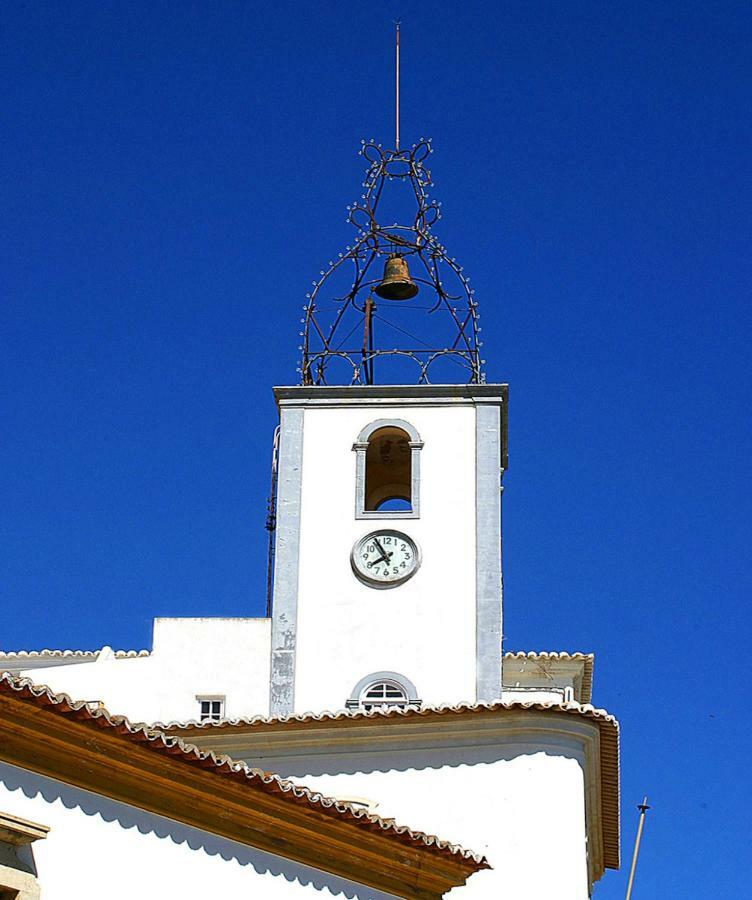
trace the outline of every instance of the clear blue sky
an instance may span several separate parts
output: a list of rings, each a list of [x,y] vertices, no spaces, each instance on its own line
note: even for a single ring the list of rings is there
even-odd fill
[[[146,646],[153,616],[254,615],[263,611],[273,384],[294,383],[301,302],[322,264],[351,239],[344,206],[360,193],[359,138],[391,139],[391,19],[403,18],[403,137],[434,137],[433,170],[444,212],[439,236],[472,276],[481,303],[489,380],[510,382],[510,465],[504,498],[505,633],[507,649],[564,649],[596,652],[595,700],[622,721],[624,869],[598,885],[597,898],[622,898],[635,826],[634,805],[646,791],[652,802],[634,898],[750,897],[749,789],[750,379],[752,14],[748,3],[463,2],[277,3],[5,3],[0,48],[3,148],[0,154],[2,325],[1,580],[4,648]]]

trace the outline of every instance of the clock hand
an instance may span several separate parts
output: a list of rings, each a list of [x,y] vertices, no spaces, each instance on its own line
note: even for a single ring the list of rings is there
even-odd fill
[[[388,564],[390,559],[393,554],[392,552],[387,554],[380,542],[377,538],[374,538],[374,542],[381,554],[381,556],[377,562],[383,561]]]
[[[373,541],[379,549],[379,553],[382,553],[377,562],[379,562],[383,559],[386,564],[392,557],[392,553],[387,553],[381,545],[381,541],[377,538],[374,538]]]

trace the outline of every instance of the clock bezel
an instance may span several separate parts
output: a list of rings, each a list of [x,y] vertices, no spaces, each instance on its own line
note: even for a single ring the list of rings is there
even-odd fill
[[[380,528],[371,531],[355,541],[351,551],[350,558],[352,570],[359,581],[369,587],[380,589],[389,589],[397,587],[409,580],[419,570],[422,560],[421,548],[415,540],[404,532],[396,529]],[[362,546],[375,537],[389,536],[398,538],[408,543],[413,549],[414,564],[408,572],[390,581],[384,581],[370,577],[359,568],[356,562],[356,557]]]

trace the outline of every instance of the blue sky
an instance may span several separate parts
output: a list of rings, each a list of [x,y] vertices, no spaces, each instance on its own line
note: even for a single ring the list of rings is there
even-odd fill
[[[392,19],[403,19],[403,141],[433,136],[436,195],[443,201],[442,240],[471,275],[481,306],[489,380],[510,382],[510,463],[504,498],[505,633],[507,649],[564,649],[596,652],[595,700],[622,721],[624,870],[606,875],[595,897],[622,898],[636,822],[634,807],[645,791],[652,800],[634,898],[740,897],[749,894],[747,657],[750,644],[750,294],[752,18],[746,3],[336,3],[280,3],[6,4],[0,43],[4,145],[0,158],[3,356],[0,554],[4,648],[148,646],[154,615],[256,615],[263,611],[270,442],[276,417],[270,386],[295,381],[300,305],[323,263],[351,240],[344,207],[360,193],[360,137],[392,138]]]

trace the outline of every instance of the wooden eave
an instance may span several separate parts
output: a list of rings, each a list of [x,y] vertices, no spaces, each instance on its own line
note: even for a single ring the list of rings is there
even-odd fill
[[[382,822],[372,823],[295,794],[276,779],[251,778],[248,771],[228,761],[221,762],[184,745],[132,728],[125,719],[115,720],[68,701],[64,696],[24,693],[0,679],[0,760],[182,823],[409,900],[438,898],[488,864],[471,856],[417,840],[408,833],[391,832]]]

